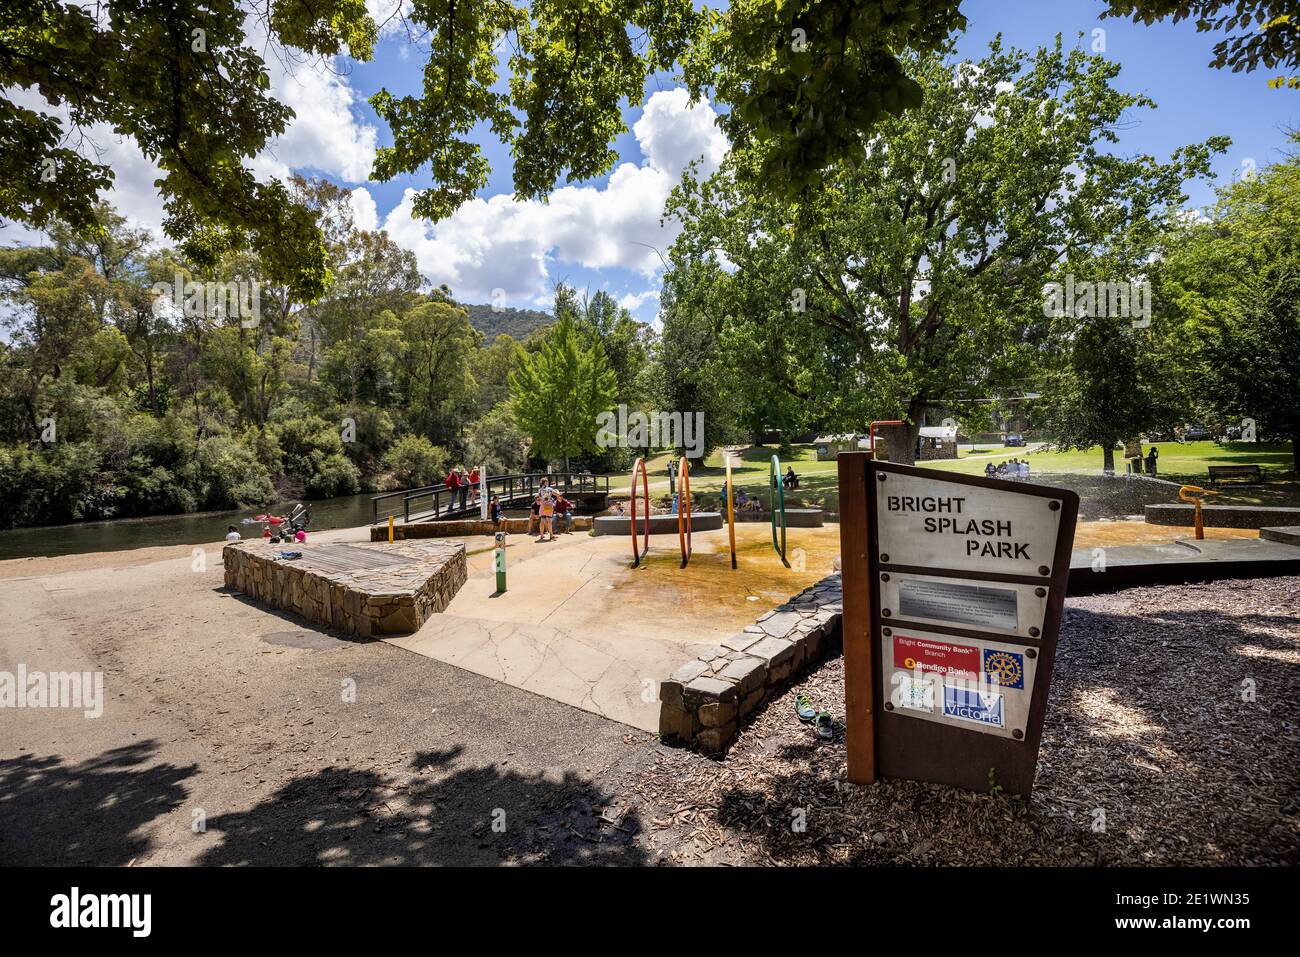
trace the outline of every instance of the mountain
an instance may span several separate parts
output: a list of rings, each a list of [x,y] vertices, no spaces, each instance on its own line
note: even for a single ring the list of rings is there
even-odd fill
[[[551,324],[555,321],[551,314],[539,310],[507,308],[495,309],[490,304],[472,304],[460,303],[467,312],[474,328],[482,332],[489,343],[499,334],[505,333],[522,342],[533,332]]]

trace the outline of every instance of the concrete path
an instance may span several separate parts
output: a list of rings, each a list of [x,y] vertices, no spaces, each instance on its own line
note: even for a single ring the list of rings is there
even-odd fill
[[[630,569],[630,543],[625,536],[595,538],[584,534],[562,535],[554,542],[539,543],[525,536],[511,536],[507,550],[508,591],[497,595],[491,549],[470,555],[470,579],[445,612],[431,619],[417,634],[386,639],[387,643],[648,731],[658,731],[658,687],[661,680],[704,649],[753,622],[762,613],[830,572],[839,533],[822,530],[816,541],[790,532],[789,548],[803,548],[802,570],[784,568],[771,547],[766,527],[738,529],[738,545],[745,552],[741,569],[731,570],[725,530],[695,534],[691,565],[681,570],[678,536],[652,535],[651,556],[641,569]],[[470,546],[483,549],[484,539],[468,539]]]

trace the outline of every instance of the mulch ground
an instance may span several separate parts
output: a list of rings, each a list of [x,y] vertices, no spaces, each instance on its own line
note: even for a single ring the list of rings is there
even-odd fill
[[[901,780],[884,780],[863,788],[846,784],[844,743],[824,742],[795,716],[789,693],[758,710],[724,761],[709,760],[682,750],[660,749],[631,785],[647,834],[672,863],[944,865],[1300,865],[1300,577],[1152,587],[1068,600],[1034,790],[1028,800]],[[843,713],[843,659],[836,656],[789,690],[808,692],[819,706]]]

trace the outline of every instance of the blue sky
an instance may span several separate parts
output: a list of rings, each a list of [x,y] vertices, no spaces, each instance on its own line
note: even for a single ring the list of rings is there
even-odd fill
[[[648,323],[657,317],[660,262],[651,246],[666,252],[674,231],[659,224],[663,201],[687,160],[703,155],[706,167],[720,160],[726,148],[707,104],[690,105],[670,77],[656,77],[648,84],[644,101],[624,109],[629,131],[618,138],[619,166],[608,176],[556,190],[549,204],[513,202],[509,151],[485,131],[478,138],[493,169],[487,188],[452,217],[434,226],[410,218],[407,191],[429,185],[423,172],[382,184],[367,179],[375,147],[392,141],[365,99],[384,86],[395,94],[419,93],[425,56],[408,47],[404,31],[385,34],[371,63],[337,62],[334,71],[303,65],[288,73],[278,63],[268,62],[275,94],[298,112],[288,132],[251,164],[260,177],[314,172],[353,188],[358,224],[387,229],[396,241],[413,251],[429,281],[448,283],[457,297],[469,302],[499,301],[514,307],[546,307],[555,281],[565,281],[582,289],[607,289]],[[1067,43],[1093,44],[1093,29],[1105,30],[1105,55],[1122,63],[1118,86],[1150,95],[1159,109],[1138,111],[1121,135],[1120,151],[1167,157],[1175,147],[1217,134],[1230,135],[1234,145],[1214,166],[1218,184],[1227,184],[1251,162],[1258,168],[1281,157],[1287,144],[1284,128],[1300,126],[1300,92],[1267,88],[1268,73],[1239,74],[1208,68],[1217,34],[1198,34],[1190,23],[1145,26],[1101,17],[1102,0],[967,0],[962,6],[970,27],[957,41],[958,55],[977,59],[998,32],[1010,46],[1032,49],[1063,33]],[[112,201],[135,222],[157,228],[163,216],[151,183],[157,171],[133,146],[108,135],[98,139],[117,175]],[[1211,188],[1194,184],[1190,189],[1193,206],[1212,202]],[[0,228],[0,242],[23,237],[23,230]],[[395,0],[370,0],[372,7],[389,7]]]

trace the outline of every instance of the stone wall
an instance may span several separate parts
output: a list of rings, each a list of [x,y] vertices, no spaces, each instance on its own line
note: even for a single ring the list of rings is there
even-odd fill
[[[305,618],[358,637],[416,632],[430,616],[444,610],[468,578],[464,544],[445,542],[362,546],[411,559],[410,563],[340,572],[312,566],[312,545],[291,546],[304,553],[303,559],[287,561],[278,558],[281,549],[256,540],[225,545],[223,555],[226,586],[273,607],[295,612]]]
[[[1272,526],[1286,526],[1300,523],[1300,508],[1275,506],[1225,505],[1204,505],[1202,510],[1204,527],[1257,529]],[[1144,506],[1145,522],[1152,524],[1190,527],[1194,525],[1194,505],[1174,503],[1170,504],[1153,504]]]
[[[765,700],[783,691],[788,681],[840,645],[842,608],[841,575],[836,573],[814,584],[737,634],[729,637],[682,666],[660,685],[660,734],[663,739],[713,753],[724,752],[735,737],[739,722]]]

